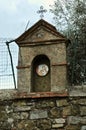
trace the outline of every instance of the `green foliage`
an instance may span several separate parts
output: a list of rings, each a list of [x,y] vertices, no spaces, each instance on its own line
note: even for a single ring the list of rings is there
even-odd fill
[[[54,15],[54,19],[56,24],[56,26],[60,32],[61,32],[71,41],[67,48],[67,52],[68,66],[69,64],[68,68],[69,82],[72,84],[85,84],[86,82],[86,1],[84,0],[56,0],[53,6],[51,6],[51,11]]]

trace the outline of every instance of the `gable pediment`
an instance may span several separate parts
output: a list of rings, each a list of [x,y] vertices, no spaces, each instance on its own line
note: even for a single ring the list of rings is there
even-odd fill
[[[19,37],[15,40],[18,45],[22,43],[25,43],[23,44],[28,43],[29,44],[33,42],[38,42],[52,40],[56,40],[57,38],[57,40],[61,39],[65,39],[65,37],[57,31],[55,27],[47,22],[41,19],[41,20],[38,21],[38,22],[25,32]]]

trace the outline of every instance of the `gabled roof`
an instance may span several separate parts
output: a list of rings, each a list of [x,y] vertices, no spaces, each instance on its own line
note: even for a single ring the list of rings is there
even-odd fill
[[[46,21],[42,19],[40,20],[31,27],[21,35],[14,41],[18,44],[19,44],[24,41],[26,37],[30,34],[30,35],[38,29],[36,28],[43,27],[50,31],[53,35],[58,36],[62,39],[64,39],[62,40],[66,39],[63,35],[56,30],[55,26],[52,25]]]

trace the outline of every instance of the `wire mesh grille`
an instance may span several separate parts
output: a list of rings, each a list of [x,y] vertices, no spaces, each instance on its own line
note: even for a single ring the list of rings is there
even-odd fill
[[[0,89],[14,89],[15,88],[14,83],[13,75],[12,70],[10,58],[6,43],[6,41],[11,40],[9,39],[0,39]],[[17,73],[16,69],[18,56],[17,57],[18,53],[18,47],[17,46],[14,42],[9,44],[11,53],[12,54],[13,64],[15,74],[15,78],[17,82]]]

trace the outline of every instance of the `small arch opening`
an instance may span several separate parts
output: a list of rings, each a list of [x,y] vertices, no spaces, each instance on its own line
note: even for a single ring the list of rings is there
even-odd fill
[[[39,55],[35,57],[32,62],[32,67],[31,82],[31,86],[32,90],[30,91],[35,92],[43,92],[50,91],[50,62],[49,58],[45,55]]]

